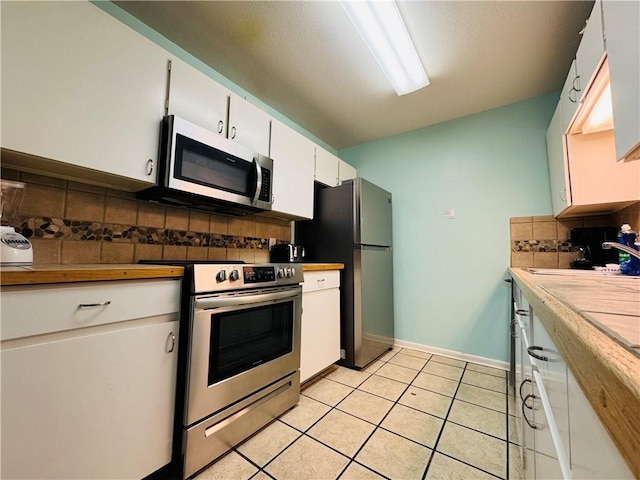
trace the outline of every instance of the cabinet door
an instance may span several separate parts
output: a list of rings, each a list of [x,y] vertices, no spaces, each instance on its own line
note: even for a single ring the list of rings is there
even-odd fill
[[[353,179],[357,177],[357,173],[356,168],[345,162],[339,159],[339,178],[340,184],[346,180]]]
[[[340,181],[339,176],[339,165],[340,159],[321,147],[316,146],[315,153],[315,181],[331,187],[338,185]]]
[[[268,114],[238,95],[231,94],[229,112],[229,128],[228,137],[242,145],[266,156],[269,156],[270,125],[271,118]]]
[[[570,199],[570,191],[568,179],[568,166],[565,155],[564,136],[562,128],[562,102],[559,102],[552,119],[546,134],[549,169],[553,211],[554,216],[558,215],[571,204]]]
[[[602,4],[600,0],[596,0],[590,16],[588,20],[576,54],[576,63],[582,97],[587,92],[591,83],[604,56],[604,39],[602,23]]]
[[[544,327],[539,317],[534,314],[533,319],[533,334],[531,355],[536,356],[539,378],[543,383],[545,395],[552,415],[555,428],[553,432],[556,436],[553,440],[561,444],[554,449],[552,445],[544,444],[549,449],[542,452],[561,461],[567,460],[570,449],[570,443],[567,383],[567,367],[565,362]],[[542,435],[546,435],[545,429],[540,429]],[[567,464],[565,470],[569,469]]]
[[[34,169],[44,171],[49,168],[73,178],[95,179],[95,175],[81,173],[80,167],[130,180],[140,189],[155,183],[155,169],[151,168],[157,157],[160,121],[163,114],[166,78],[166,57],[163,50],[89,2],[2,2],[2,147],[57,161],[38,168],[45,163],[39,159]],[[118,181],[104,174],[102,184],[117,185]]]
[[[554,446],[554,440],[553,435],[554,429],[553,418],[548,412],[546,397],[542,381],[537,371],[533,371],[533,393],[535,398],[533,400],[533,422],[535,426],[534,434],[535,438],[535,476],[536,480],[550,480],[567,479],[571,476],[565,476],[562,471],[561,464]]]
[[[615,147],[617,159],[622,159],[631,152],[636,151],[627,160],[640,159],[640,139],[640,76],[640,3],[636,1],[604,1],[603,6],[604,14],[604,25],[610,75],[612,104],[615,130]]]
[[[560,99],[562,122],[562,132],[563,134],[567,132],[577,110],[580,98],[580,89],[575,58],[572,62],[562,90]]]
[[[174,57],[171,61],[170,86],[168,110],[169,114],[175,115],[195,124],[207,130],[226,137],[227,133],[228,98],[229,93],[225,88],[203,73],[179,59]]]
[[[571,468],[575,479],[630,479],[634,477],[581,389],[572,373],[568,371],[568,379],[569,409],[571,429]]]
[[[305,281],[303,285],[310,283],[314,283],[318,285],[317,289],[304,292],[302,301],[303,309],[301,337],[301,350],[300,381],[304,382],[340,359],[340,290],[336,286],[336,279],[339,284],[339,271],[329,272],[308,272],[312,275],[305,274]]]
[[[1,354],[2,368],[1,438],[2,446],[1,469],[3,478],[52,479],[142,478],[169,463],[171,457],[176,371],[178,320],[124,328],[120,327],[75,330],[63,338],[55,337],[10,347],[4,341]]]
[[[274,162],[273,195],[274,199],[272,207],[274,213],[289,217],[301,219],[311,219],[313,215],[314,173],[314,143],[277,120],[272,119],[270,155]]]

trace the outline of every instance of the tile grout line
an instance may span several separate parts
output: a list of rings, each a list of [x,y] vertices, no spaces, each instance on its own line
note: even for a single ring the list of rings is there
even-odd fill
[[[432,450],[432,453],[426,466],[421,478],[425,480],[436,452],[438,444],[446,426],[447,419],[453,406],[454,401],[459,389],[462,382],[462,377],[467,369],[467,364],[465,363],[462,374],[459,381],[446,414],[444,420],[437,437]]]
[[[413,383],[420,373],[427,373],[448,380],[454,381],[450,378],[427,372],[423,370],[430,362],[462,369],[463,375],[465,371],[475,371],[467,369],[467,361],[463,367],[440,362],[433,358],[434,354],[430,354],[430,358],[414,357],[426,360],[424,366],[419,370],[389,362],[390,361],[376,360],[384,364],[355,386],[349,385],[327,377],[323,376],[318,380],[323,378],[352,389],[351,391],[334,405],[330,405],[324,402],[309,396],[305,396],[308,398],[329,407],[329,410],[322,415],[308,427],[304,431],[279,419],[282,415],[275,419],[299,433],[296,438],[261,467],[246,456],[237,450],[237,446],[232,449],[252,465],[259,469],[249,478],[253,478],[261,472],[271,478],[275,478],[265,470],[274,461],[304,436],[319,443],[349,460],[340,472],[336,478],[340,478],[346,471],[352,463],[354,463],[385,478],[389,478],[372,468],[355,460],[356,457],[375,433],[380,429],[397,436],[412,443],[431,450],[428,462],[422,478],[425,477],[435,454],[437,445],[444,430],[448,417],[461,384],[464,383],[461,376],[456,387],[455,391],[448,409],[444,419],[416,408],[399,403],[400,400],[410,387],[416,388],[447,397],[449,396],[413,385]],[[386,413],[377,424],[371,422],[339,409],[337,406],[350,396],[357,390],[362,393],[367,393],[378,398],[390,401],[388,398],[369,392],[358,389],[362,385],[374,375],[386,364],[397,366],[410,369],[416,372],[412,379],[407,385],[403,383],[405,387]],[[352,456],[349,456],[341,452],[308,434],[311,429],[330,414],[334,410],[352,416],[369,424],[375,427]],[[433,448],[382,427],[382,424],[397,404],[423,414],[428,415],[443,421],[441,428]],[[482,469],[451,456],[441,453],[441,454],[474,468],[494,476],[496,476]],[[463,425],[459,426],[491,436],[485,432],[480,431]],[[397,381],[381,375],[377,375],[388,380]],[[402,351],[400,348],[390,359]],[[466,384],[480,388],[485,388],[476,385]],[[501,393],[490,389],[485,389],[497,393]],[[465,402],[473,405],[477,405],[470,402]],[[507,450],[509,443],[507,437]],[[476,372],[489,375],[483,372]],[[503,440],[497,437],[492,437],[501,440]],[[508,418],[508,409],[506,414]],[[450,422],[458,425],[456,422]]]

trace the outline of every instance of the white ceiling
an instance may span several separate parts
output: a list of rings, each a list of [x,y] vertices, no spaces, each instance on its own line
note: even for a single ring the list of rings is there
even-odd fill
[[[590,12],[594,1],[399,1],[399,7],[431,82],[426,88],[398,98],[337,1],[119,1],[115,3],[329,145],[340,149],[560,90],[580,39],[579,32]]]

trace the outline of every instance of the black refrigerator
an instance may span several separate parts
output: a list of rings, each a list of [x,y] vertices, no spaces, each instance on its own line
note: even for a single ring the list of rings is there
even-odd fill
[[[342,275],[341,290],[341,333],[342,365],[359,370],[393,346],[394,337],[392,230],[392,194],[362,178],[344,181],[341,186],[329,188],[317,188],[315,195],[314,219],[295,223],[295,241],[304,246],[306,253],[306,262],[339,262],[345,265]]]

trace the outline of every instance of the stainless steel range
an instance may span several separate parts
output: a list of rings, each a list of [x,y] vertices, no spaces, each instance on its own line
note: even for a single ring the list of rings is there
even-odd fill
[[[296,404],[299,399],[300,333],[303,272],[301,268],[287,264],[186,264],[183,291],[183,321],[181,334],[184,381],[178,396],[181,425],[177,426],[175,462],[179,464],[183,478],[189,478],[234,446]]]

